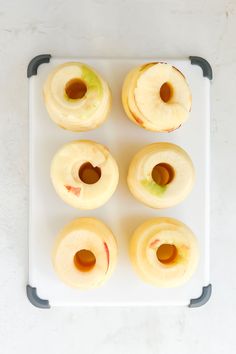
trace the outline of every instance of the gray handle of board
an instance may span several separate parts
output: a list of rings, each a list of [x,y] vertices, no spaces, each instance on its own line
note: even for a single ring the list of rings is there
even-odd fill
[[[188,307],[193,308],[199,307],[205,305],[209,300],[211,296],[212,290],[212,286],[210,283],[208,286],[204,286],[202,289],[202,293],[199,298],[191,299],[189,304]]]
[[[40,298],[37,293],[37,288],[27,285],[26,288],[26,293],[28,298],[32,305],[38,308],[48,309],[50,306],[49,301]],[[39,66],[44,63],[49,63],[51,58],[51,54],[42,54],[34,57],[29,63],[27,69],[27,77],[29,78],[32,76],[37,75],[37,71]]]
[[[44,309],[48,309],[51,307],[48,300],[42,299],[37,295],[37,288],[27,285],[26,289],[27,295],[28,298],[32,305],[38,308]],[[202,293],[199,298],[191,299],[189,304],[188,307],[190,308],[194,308],[202,306],[206,304],[209,300],[211,296],[212,290],[212,286],[210,283],[209,285],[202,288]]]
[[[38,308],[45,309],[49,309],[50,307],[49,301],[47,300],[41,299],[37,294],[37,288],[33,287],[32,288],[29,284],[28,286],[27,284],[26,289],[27,296],[32,305]]]
[[[34,57],[29,63],[27,69],[27,77],[29,78],[34,75],[37,75],[37,71],[39,66],[44,63],[49,63],[51,58],[51,55],[49,54],[42,54]]]
[[[203,75],[203,76],[208,78],[210,80],[214,79],[213,78],[213,73],[212,68],[209,62],[205,59],[201,57],[197,56],[190,56],[189,58],[191,62],[192,65],[197,65],[202,69]],[[190,300],[189,307],[192,308],[198,307],[202,306],[207,303],[211,296],[212,290],[212,286],[210,283],[209,285],[202,288],[202,293],[199,298],[193,299]]]
[[[201,68],[203,72],[203,76],[209,78],[207,79],[212,80],[213,76],[213,73],[212,68],[209,62],[205,59],[201,57],[197,56],[190,56],[189,58],[191,62],[192,65],[197,65]]]
[[[27,70],[27,77],[29,78],[34,75],[37,75],[37,71],[39,66],[44,63],[49,63],[51,58],[51,54],[41,54],[36,56],[29,62]],[[191,62],[192,65],[196,65],[200,66],[203,72],[203,76],[206,77],[210,80],[212,80],[213,76],[212,68],[209,62],[205,59],[201,57],[197,56],[190,56],[189,58]]]

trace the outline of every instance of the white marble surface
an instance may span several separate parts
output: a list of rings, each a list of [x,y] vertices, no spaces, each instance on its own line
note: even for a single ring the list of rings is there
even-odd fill
[[[235,251],[236,245],[234,229],[236,180],[235,158],[236,146],[235,133],[236,121],[235,89],[236,65],[236,0],[185,0],[89,1],[70,0],[64,1],[25,1],[0,1],[0,111],[1,115],[0,142],[0,354],[27,353],[51,353],[64,354],[91,353],[104,354],[117,353],[134,354],[200,353],[215,354],[232,353],[236,351],[235,331],[236,283]],[[212,89],[212,191],[211,277],[213,286],[213,294],[209,303],[200,309],[176,308],[85,308],[58,308],[43,311],[32,307],[25,295],[27,274],[28,134],[27,93],[26,67],[30,59],[37,54],[49,52],[55,55],[112,56],[145,56],[180,57],[190,55],[199,55],[208,59],[212,65],[214,74]]]

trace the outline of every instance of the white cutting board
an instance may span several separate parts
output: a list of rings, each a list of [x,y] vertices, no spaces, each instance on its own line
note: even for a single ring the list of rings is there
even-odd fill
[[[124,59],[56,58],[52,57],[50,61],[39,66],[37,74],[29,78],[30,159],[30,200],[29,231],[29,285],[36,288],[38,297],[49,301],[50,306],[79,305],[188,305],[191,299],[200,297],[203,288],[209,284],[209,157],[210,113],[209,101],[210,81],[204,76],[200,66],[192,65],[189,59],[179,60],[165,60],[159,58],[137,59]],[[133,270],[128,255],[129,240],[135,228],[141,223],[149,218],[159,216],[174,217],[187,224],[195,234],[200,244],[200,260],[198,268],[192,279],[182,286],[175,288],[162,289],[154,287],[141,281]],[[133,124],[126,116],[123,110],[121,100],[121,87],[126,74],[133,67],[149,61],[165,61],[177,67],[186,77],[192,92],[193,102],[189,120],[176,131],[169,133],[155,133],[147,131]],[[95,68],[108,82],[111,88],[113,100],[112,110],[108,119],[99,129],[81,133],[75,133],[63,130],[50,120],[45,107],[42,94],[42,88],[48,74],[56,65],[72,60],[83,62]],[[56,194],[50,180],[50,164],[53,156],[62,145],[75,139],[89,139],[107,145],[117,161],[120,172],[120,182],[114,195],[103,207],[89,211],[77,210],[65,204]],[[83,291],[68,287],[59,280],[52,267],[51,252],[54,241],[59,231],[74,218],[85,216],[99,218],[111,228],[118,242],[118,265],[110,280],[98,289]],[[129,163],[136,152],[147,144],[161,141],[171,142],[179,145],[188,152],[192,159],[196,170],[196,180],[193,190],[184,202],[174,207],[161,210],[155,210],[145,206],[133,198],[128,189],[126,179]]]

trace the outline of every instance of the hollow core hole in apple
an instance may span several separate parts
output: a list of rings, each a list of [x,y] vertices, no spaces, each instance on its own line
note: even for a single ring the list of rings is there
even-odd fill
[[[171,244],[163,244],[157,249],[156,254],[157,258],[161,263],[166,264],[168,265],[173,264],[177,257],[178,253],[178,251],[175,245]]]
[[[84,97],[87,91],[87,87],[85,83],[80,79],[78,77],[67,82],[65,87],[65,91],[68,98],[74,100],[80,99]]]
[[[94,267],[96,263],[96,258],[94,254],[90,250],[84,249],[80,249],[74,256],[74,263],[76,267],[79,271],[87,272],[92,270]]]
[[[88,184],[94,184],[99,181],[99,180],[101,177],[101,170],[98,166],[94,167],[90,162],[84,162],[86,163],[82,164],[80,168],[78,173],[79,177],[83,183]]]
[[[153,169],[152,170],[152,178],[155,183],[161,186],[164,186],[168,184],[173,180],[174,176],[174,170],[172,166],[166,163],[160,163],[156,165],[155,165]]]
[[[160,91],[160,96],[162,100],[162,101],[167,102],[171,99],[173,93],[173,89],[171,85],[167,82],[166,82],[161,86]]]

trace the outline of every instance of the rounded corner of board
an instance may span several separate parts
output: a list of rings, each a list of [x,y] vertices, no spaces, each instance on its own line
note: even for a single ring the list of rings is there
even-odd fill
[[[205,59],[201,57],[197,56],[190,56],[189,58],[191,62],[192,65],[197,65],[201,68],[203,72],[203,76],[208,78],[210,80],[214,79],[213,78],[213,73],[212,68],[209,62]]]
[[[45,309],[49,309],[50,307],[49,301],[47,300],[42,299],[38,296],[37,292],[37,288],[33,287],[32,287],[29,285],[26,286],[26,291],[28,299],[32,305],[38,308]]]
[[[199,298],[191,299],[189,304],[188,306],[189,308],[193,308],[200,307],[206,304],[209,300],[211,296],[212,292],[212,285],[210,284],[208,285],[203,287],[202,290],[202,294],[198,297]]]
[[[32,76],[37,75],[38,68],[41,64],[45,63],[49,63],[51,58],[51,55],[49,54],[42,54],[35,56],[29,63],[27,69],[27,77],[30,78]]]

